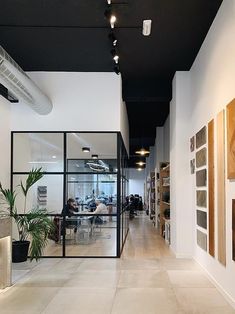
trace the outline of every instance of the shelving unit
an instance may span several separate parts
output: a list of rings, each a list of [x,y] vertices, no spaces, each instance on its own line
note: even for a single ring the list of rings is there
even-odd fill
[[[156,219],[155,202],[155,186],[156,188],[155,181],[155,172],[151,172],[150,175],[150,219],[152,220],[154,227],[156,223]]]
[[[161,236],[165,237],[166,242],[170,244],[170,219],[169,219],[164,216],[164,213],[166,209],[170,209],[170,164],[167,162],[163,162],[161,163],[160,163],[159,184],[159,215],[158,213],[159,219],[159,231]]]

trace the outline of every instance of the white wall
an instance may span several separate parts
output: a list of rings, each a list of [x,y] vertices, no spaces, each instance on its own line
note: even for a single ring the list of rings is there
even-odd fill
[[[188,136],[190,124],[188,123],[190,116],[190,107],[189,103],[190,99],[190,72],[176,72],[173,83],[173,97],[170,106],[170,168],[171,184],[170,188],[171,202],[171,230],[172,234],[171,241],[171,246],[177,257],[188,257],[192,256],[193,250],[193,231],[192,198],[192,192],[191,185],[188,184],[190,179],[189,164],[189,143]]]
[[[164,139],[163,137],[164,145],[164,161],[170,161],[170,115],[168,115],[168,116],[163,127],[164,131]]]
[[[226,267],[222,266],[217,259],[212,257],[206,252],[196,245],[195,232],[196,228],[195,213],[196,209],[195,202],[195,196],[193,190],[195,177],[189,175],[189,162],[192,155],[189,152],[189,139],[220,112],[235,96],[235,0],[224,0],[222,4],[196,59],[189,73],[181,72],[176,74],[173,84],[173,99],[171,103],[170,116],[170,124],[171,140],[170,144],[171,178],[171,184],[172,188],[171,195],[172,246],[177,253],[181,251],[181,246],[180,239],[184,237],[184,241],[193,246],[193,254],[195,258],[205,269],[232,303],[235,307],[235,287],[234,283],[235,273],[235,263],[232,259],[231,253],[232,243],[232,198],[235,198],[235,181],[226,180],[226,217],[227,231],[226,235],[227,263]],[[188,226],[191,226],[193,231],[193,241],[188,237],[189,233]],[[189,99],[186,100],[185,94],[189,95]],[[190,110],[190,116],[186,115],[188,110]],[[187,190],[189,185],[191,186],[191,191]],[[192,215],[193,223],[189,223]],[[178,228],[182,229],[180,234]],[[187,196],[191,194],[190,199]]]
[[[220,9],[196,59],[191,70],[191,85],[192,95],[191,99],[192,109],[192,123],[191,134],[195,134],[201,127],[205,125],[221,111],[235,96],[235,0],[224,0]],[[226,183],[226,217],[227,231],[226,235],[227,239],[226,243],[227,253],[227,265],[225,269],[217,260],[211,257],[197,246],[195,248],[195,257],[227,292],[233,299],[235,305],[235,287],[233,278],[235,278],[235,262],[231,259],[232,237],[232,198],[235,198],[235,182],[227,180]]]
[[[143,197],[144,197],[144,188],[145,172],[143,171],[139,171],[134,168],[130,168],[129,171],[129,194],[138,194]]]
[[[53,105],[53,109],[51,113],[45,116],[41,116],[36,113],[29,107],[23,104],[16,106],[12,106],[12,119],[11,126],[12,130],[48,130],[79,131],[121,131],[124,138],[124,142],[128,144],[128,121],[125,108],[122,101],[121,86],[121,77],[113,73],[53,72],[29,72],[28,74],[52,101]]]
[[[0,157],[0,182],[2,183],[3,187],[9,187],[10,179],[10,106],[11,108],[10,103],[0,96],[0,146],[1,150]]]

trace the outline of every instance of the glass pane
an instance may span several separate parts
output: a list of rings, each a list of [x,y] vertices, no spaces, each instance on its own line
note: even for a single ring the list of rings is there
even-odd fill
[[[72,172],[117,172],[117,133],[67,133],[67,171]],[[88,152],[84,152],[83,148],[88,148]]]
[[[63,134],[59,133],[15,133],[14,136],[13,159],[13,172],[26,172],[30,171],[33,167],[36,168],[42,167],[43,171],[48,172],[63,172]]]
[[[108,206],[108,205],[112,205],[112,213],[116,212],[117,194],[117,175],[113,174],[72,174],[67,176],[67,199],[72,198],[76,200],[78,206],[80,211],[86,210],[93,207],[95,199],[98,199]]]
[[[66,231],[65,236],[66,252],[66,256],[116,256],[116,217],[114,216],[110,217],[101,215],[91,216],[77,215],[73,217],[66,217]]]
[[[41,179],[30,189],[28,193],[26,206],[26,210],[29,210],[34,207],[39,206],[43,208],[47,208],[48,212],[52,214],[60,214],[63,207],[63,175],[44,175],[42,179]],[[13,189],[16,189],[17,193],[16,201],[16,205],[19,213],[24,213],[24,197],[20,187],[21,180],[25,186],[27,175],[13,175]]]

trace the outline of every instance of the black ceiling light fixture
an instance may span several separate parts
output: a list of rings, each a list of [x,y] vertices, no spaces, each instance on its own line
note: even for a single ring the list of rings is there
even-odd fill
[[[120,73],[120,68],[118,64],[114,66],[114,71],[118,76]]]
[[[114,29],[116,21],[117,20],[116,17],[113,13],[111,9],[112,8],[108,8],[106,9],[104,14],[107,19],[109,22],[112,29]]]
[[[82,151],[86,153],[90,152],[90,148],[88,147],[84,147],[83,146]]]
[[[98,159],[98,155],[96,154],[92,154],[91,158],[92,156],[92,159]]]
[[[113,46],[115,47],[117,44],[117,39],[113,32],[112,31],[109,35],[109,39],[110,39]]]
[[[115,63],[118,64],[119,60],[119,56],[116,49],[112,49],[111,52],[111,54]]]

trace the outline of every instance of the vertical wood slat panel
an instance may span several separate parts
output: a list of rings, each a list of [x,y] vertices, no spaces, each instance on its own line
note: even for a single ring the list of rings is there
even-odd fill
[[[215,202],[214,187],[214,119],[208,123],[208,189],[209,195],[208,214],[209,218],[208,220],[209,226],[208,224],[209,242],[209,254],[214,257],[215,255],[215,211],[214,206]]]
[[[230,179],[235,179],[235,99],[233,99],[227,106],[227,178]]]
[[[217,115],[217,210],[218,232],[218,259],[221,264],[226,265],[226,217],[225,194],[225,129],[224,114],[224,110]]]
[[[233,199],[232,202],[232,255],[234,262],[235,260],[235,199]]]

